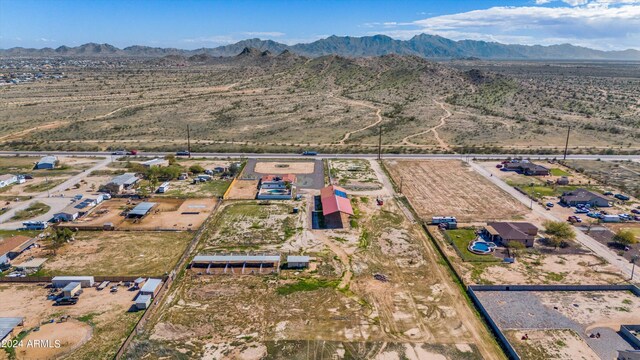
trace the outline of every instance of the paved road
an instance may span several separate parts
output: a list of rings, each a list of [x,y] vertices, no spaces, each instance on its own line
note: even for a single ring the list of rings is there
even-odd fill
[[[388,159],[459,159],[464,160],[476,158],[477,159],[494,159],[510,157],[525,157],[533,160],[540,159],[562,159],[562,154],[550,155],[494,154],[383,154],[383,158]],[[237,158],[241,157],[262,158],[309,158],[313,159],[332,158],[353,158],[368,159],[377,158],[377,154],[320,154],[317,156],[304,156],[300,154],[290,153],[192,153],[192,157],[230,157]],[[110,156],[110,152],[68,152],[64,151],[48,152],[24,151],[0,151],[0,155],[18,155],[41,156],[45,155],[74,156]],[[586,160],[595,160],[599,159],[608,161],[619,160],[629,160],[640,162],[640,155],[568,155],[567,159]],[[170,154],[175,154],[172,152],[145,152],[138,154],[142,156],[164,156]]]
[[[625,259],[617,255],[607,247],[589,236],[576,227],[576,240],[584,246],[588,248],[611,264],[617,267],[627,278],[631,278],[632,265]],[[473,169],[521,202],[526,206],[530,207],[532,203],[529,197],[519,192],[502,180],[495,176],[491,176],[490,172],[471,160],[469,163]],[[537,203],[533,201],[532,211],[541,217],[553,221],[565,221],[555,216]]]
[[[90,168],[78,174],[71,177],[61,184],[48,191],[45,191],[32,197],[32,199],[18,203],[5,213],[0,216],[0,229],[17,229],[22,227],[22,222],[6,222],[15,215],[16,212],[27,208],[32,204],[38,201],[45,203],[51,206],[51,210],[46,214],[31,220],[47,220],[51,218],[54,213],[60,210],[69,204],[69,199],[65,198],[61,198],[56,199],[62,192],[79,182],[90,174],[93,170],[98,170],[106,166],[112,161],[112,157],[107,157]]]

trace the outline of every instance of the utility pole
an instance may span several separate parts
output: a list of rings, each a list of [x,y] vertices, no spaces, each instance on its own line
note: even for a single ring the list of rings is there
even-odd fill
[[[382,127],[380,124],[379,129],[379,133],[378,150],[378,160],[381,160],[381,152],[382,134]]]
[[[569,137],[571,128],[570,124],[568,127],[566,141],[565,147],[563,160],[566,160],[567,156],[568,149]]]
[[[188,150],[188,157],[191,158],[190,138],[190,127],[187,123],[187,133],[188,147],[187,152]]]

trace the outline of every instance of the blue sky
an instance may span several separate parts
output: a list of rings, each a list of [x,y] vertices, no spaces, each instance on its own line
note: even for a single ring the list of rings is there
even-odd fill
[[[18,47],[56,47],[62,45],[74,46],[89,42],[109,43],[119,47],[139,45],[193,49],[201,47],[213,47],[255,37],[287,43],[309,42],[331,35],[363,36],[377,34],[385,34],[398,39],[407,39],[419,33],[437,34],[455,40],[468,39],[527,44],[549,44],[569,43],[607,50],[633,48],[640,49],[640,0],[531,0],[509,1],[486,0],[432,1],[337,1],[333,0],[317,1],[157,1],[135,0],[131,1],[13,0],[0,0],[0,48]]]

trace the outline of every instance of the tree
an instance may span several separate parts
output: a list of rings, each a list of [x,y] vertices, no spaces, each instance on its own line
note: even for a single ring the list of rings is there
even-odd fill
[[[55,256],[58,249],[62,247],[66,243],[73,238],[73,232],[68,228],[56,228],[55,232],[52,235],[52,241],[51,248]]]
[[[545,228],[545,232],[548,236],[550,240],[550,244],[554,245],[555,249],[556,247],[565,245],[569,241],[573,240],[577,237],[575,231],[571,225],[565,222],[547,221],[543,224]]]
[[[171,154],[169,154],[165,156],[165,158],[168,162],[170,166],[171,165],[175,164],[177,160],[176,159],[175,155]]]
[[[621,229],[614,235],[613,240],[615,242],[625,246],[634,245],[632,244],[638,243],[638,240],[635,235],[631,230],[627,230]]]
[[[511,252],[513,252],[513,257],[516,257],[517,252],[525,248],[524,244],[518,241],[509,241],[507,244],[508,254],[510,258],[511,256]]]
[[[204,172],[205,172],[205,170],[202,166],[198,164],[195,164],[189,167],[189,171],[194,174],[200,174]]]

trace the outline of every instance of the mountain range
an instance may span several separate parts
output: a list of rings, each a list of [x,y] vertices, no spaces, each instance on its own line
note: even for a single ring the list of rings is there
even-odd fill
[[[0,56],[9,57],[30,56],[34,57],[43,56],[87,57],[98,56],[149,57],[161,57],[169,55],[190,56],[201,54],[225,57],[239,55],[246,47],[275,54],[279,54],[286,50],[292,53],[309,57],[317,57],[327,55],[337,55],[347,57],[360,57],[377,56],[390,54],[413,55],[431,59],[462,59],[466,58],[479,59],[544,60],[640,60],[640,51],[631,49],[620,51],[603,51],[567,44],[544,46],[536,45],[532,46],[470,40],[455,41],[435,35],[419,34],[408,40],[399,40],[383,35],[359,37],[341,36],[332,36],[309,43],[301,43],[293,45],[287,45],[270,40],[252,39],[243,40],[233,44],[210,48],[203,48],[192,50],[153,47],[136,45],[121,49],[109,44],[89,43],[75,47],[61,46],[57,48],[43,48],[39,49],[15,47],[8,49],[0,49]]]

